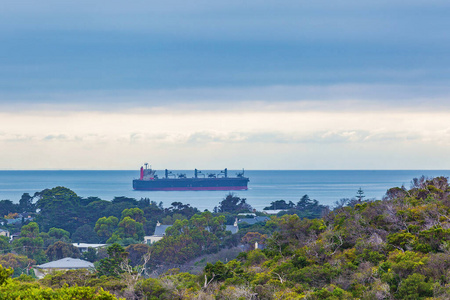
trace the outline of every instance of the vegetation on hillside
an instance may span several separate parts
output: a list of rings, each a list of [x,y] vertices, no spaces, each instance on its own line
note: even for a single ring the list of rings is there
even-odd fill
[[[109,297],[132,299],[450,299],[450,189],[447,178],[441,177],[428,179],[423,177],[413,180],[410,188],[400,187],[390,188],[382,200],[365,200],[362,191],[357,193],[360,197],[350,201],[344,201],[332,211],[326,212],[319,218],[307,218],[289,209],[283,216],[274,216],[264,224],[247,225],[236,235],[231,235],[223,228],[232,215],[227,205],[234,204],[233,213],[239,212],[247,203],[230,198],[219,208],[224,212],[216,214],[208,212],[199,213],[191,207],[176,203],[169,211],[153,204],[121,207],[120,214],[112,213],[98,218],[92,229],[103,241],[116,236],[119,241],[140,239],[140,223],[145,231],[149,219],[155,220],[146,208],[176,220],[162,240],[150,246],[133,243],[124,248],[124,243],[111,245],[105,253],[99,252],[93,259],[96,263],[96,272],[72,271],[58,273],[36,280],[26,274],[11,280],[12,268],[23,271],[35,262],[64,253],[77,254],[66,246],[68,233],[73,236],[78,229],[70,228],[75,220],[66,225],[43,222],[44,217],[36,218],[37,223],[31,223],[22,227],[21,237],[0,256],[0,295],[11,295],[31,300],[30,295],[68,295],[72,293],[86,293],[85,299],[114,299]],[[235,260],[208,263],[200,274],[189,274],[173,269],[158,277],[151,277],[151,271],[159,265],[173,263],[182,264],[200,254],[213,253],[224,247],[244,244],[249,251],[242,251]],[[295,205],[297,207],[302,203],[312,208],[320,205],[307,197]],[[115,203],[103,209],[113,213]],[[44,251],[45,243],[54,243]],[[260,249],[254,249],[255,241],[259,243]],[[49,296],[45,299],[61,299],[56,296]],[[49,201],[44,207],[54,207]]]

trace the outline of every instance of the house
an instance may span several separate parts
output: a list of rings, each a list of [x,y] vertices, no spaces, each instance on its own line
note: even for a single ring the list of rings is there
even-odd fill
[[[155,229],[154,235],[150,236],[144,236],[144,243],[150,245],[160,240],[164,237],[166,229],[172,226],[173,225],[161,225],[159,221],[158,220]]]
[[[67,257],[66,258],[35,266],[34,268],[35,274],[39,279],[44,277],[47,274],[57,271],[64,271],[78,269],[94,269],[94,264],[90,262],[84,260]]]
[[[31,216],[25,213],[23,214],[16,214],[18,215],[14,218],[10,219],[6,219],[7,224],[12,225],[10,224],[15,224],[22,223],[23,220],[23,223],[30,221],[32,221],[34,218]]]
[[[0,236],[10,237],[10,233],[9,231],[4,229],[0,229]]]
[[[88,248],[94,248],[95,250],[99,250],[98,249],[106,246],[106,244],[99,244],[81,243],[73,243],[73,246],[77,247],[81,253],[87,252],[88,250]]]
[[[226,229],[225,230],[227,231],[231,231],[232,235],[233,234],[237,233],[239,229],[238,227],[238,223],[237,219],[236,219],[233,225],[226,225]]]

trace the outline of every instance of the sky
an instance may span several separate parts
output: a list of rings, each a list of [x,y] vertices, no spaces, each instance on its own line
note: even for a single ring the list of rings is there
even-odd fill
[[[330,1],[194,1],[117,1],[113,0],[83,1],[7,1],[0,3],[0,170],[77,170],[82,169],[121,170],[137,169],[146,161],[156,169],[300,169],[315,170],[350,169],[450,169],[450,17],[450,2],[436,0],[407,2],[396,0],[360,1],[352,0]]]

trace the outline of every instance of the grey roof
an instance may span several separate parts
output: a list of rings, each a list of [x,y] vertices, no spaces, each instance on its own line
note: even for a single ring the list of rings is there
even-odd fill
[[[261,222],[265,222],[271,219],[268,217],[260,216],[258,216],[254,218],[246,218],[240,219],[239,218],[238,223],[245,223],[243,222],[250,224],[248,225],[252,225]]]
[[[36,268],[43,269],[77,269],[90,268],[94,268],[94,264],[90,262],[79,259],[69,258],[71,257],[67,257],[62,259],[36,266]]]
[[[13,224],[21,222],[22,220],[21,218],[18,218],[14,219],[7,219],[7,223],[9,224]]]
[[[166,229],[172,226],[173,225],[158,225],[160,226],[156,226],[155,229],[154,235],[157,236],[164,236],[165,234]]]
[[[0,232],[10,232],[8,230],[2,229],[0,227]]]
[[[238,226],[230,225],[226,225],[226,229],[224,230],[229,231],[231,231],[232,234],[234,234],[238,232]]]

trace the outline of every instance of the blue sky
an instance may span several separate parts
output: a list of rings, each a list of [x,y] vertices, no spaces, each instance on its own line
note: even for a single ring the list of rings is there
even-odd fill
[[[146,161],[162,168],[220,167],[262,169],[449,169],[448,154],[450,147],[450,57],[449,17],[450,7],[448,1],[344,1],[230,1],[215,3],[208,1],[131,1],[88,1],[66,2],[65,1],[3,1],[0,12],[0,146],[6,159],[0,162],[0,169],[132,169]]]

